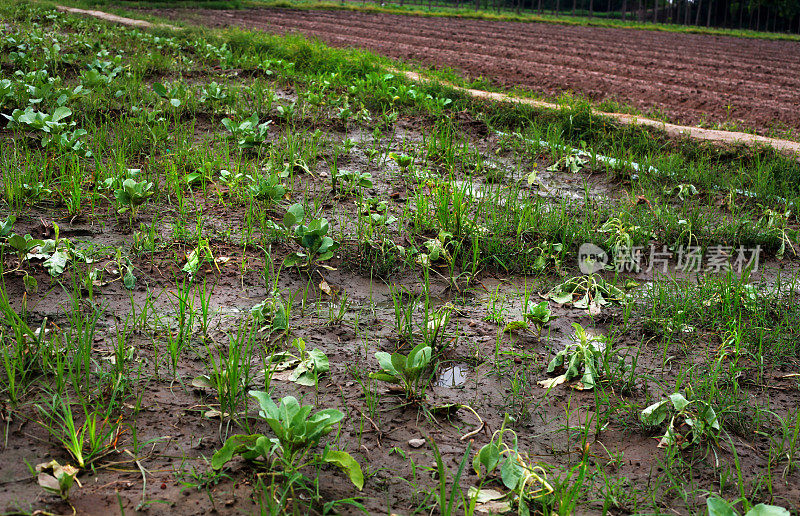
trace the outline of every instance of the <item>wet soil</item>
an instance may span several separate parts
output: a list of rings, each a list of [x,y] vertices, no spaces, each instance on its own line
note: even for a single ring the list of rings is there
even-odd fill
[[[597,333],[616,332],[623,309],[611,306],[598,315],[550,303],[557,318],[544,332],[503,332],[503,323],[486,321],[488,305],[500,296],[507,320],[521,319],[522,290],[533,287],[535,297],[560,279],[557,274],[525,277],[486,271],[468,286],[455,287],[438,274],[431,275],[430,293],[434,307],[449,303],[454,313],[440,340],[446,345],[437,368],[429,372],[428,408],[454,403],[469,405],[483,419],[483,428],[466,408],[428,418],[415,406],[405,404],[392,387],[368,380],[367,373],[378,370],[374,352],[408,350],[409,342],[399,339],[390,285],[421,294],[424,281],[419,269],[399,269],[383,280],[367,272],[358,249],[347,242],[326,269],[306,272],[284,269],[275,285],[263,273],[295,249],[291,243],[277,242],[269,250],[235,245],[247,208],[237,203],[221,204],[213,188],[204,196],[197,191],[188,220],[203,211],[207,235],[230,235],[210,238],[214,256],[227,258],[222,264],[202,266],[192,288],[206,284],[212,320],[205,338],[196,326],[173,375],[166,360],[166,333],[177,328],[175,293],[186,276],[181,270],[191,246],[169,241],[177,213],[166,206],[148,206],[138,218],[147,225],[159,214],[161,242],[155,251],[138,253],[134,259],[136,286],[128,292],[119,280],[77,297],[83,315],[101,309],[92,350],[97,372],[109,370],[108,360],[125,325],[136,325],[124,343],[133,350],[128,367],[133,396],[120,413],[125,428],[113,452],[81,475],[82,486],[70,498],[79,515],[142,511],[154,514],[256,513],[253,467],[237,459],[223,476],[201,488],[192,486],[211,470],[207,461],[228,434],[242,431],[235,423],[206,414],[219,406],[214,393],[192,387],[190,379],[209,372],[208,357],[225,348],[253,306],[268,297],[274,286],[295,299],[288,338],[258,334],[258,349],[250,359],[254,379],[246,387],[263,390],[264,352],[288,348],[292,338],[299,337],[328,354],[332,371],[311,388],[275,379],[270,385],[275,398],[291,394],[315,406],[341,409],[346,415],[334,442],[355,456],[368,473],[364,492],[357,492],[336,470],[320,470],[320,495],[324,501],[356,496],[370,513],[414,514],[436,484],[432,449],[419,439],[435,440],[452,477],[469,444],[473,452],[487,443],[509,413],[520,442],[534,463],[546,464],[551,479],[566,478],[585,455],[590,466],[611,474],[627,498],[619,500],[618,513],[633,512],[640,502],[634,496],[666,470],[664,451],[656,447],[658,435],[642,431],[636,420],[637,411],[672,382],[671,370],[703,359],[677,349],[667,371],[663,368],[663,348],[637,331],[615,335],[615,347],[626,362],[637,361],[637,381],[609,387],[613,402],[598,403],[595,393],[561,386],[549,392],[538,385],[553,354],[571,341],[574,321]],[[1,510],[45,510],[69,514],[71,507],[42,492],[25,466],[55,459],[65,463],[69,457],[38,422],[41,418],[34,406],[4,406],[5,430],[0,498]],[[479,197],[490,188],[504,188],[523,179],[532,168],[539,169],[542,190],[522,190],[530,197],[541,195],[546,203],[581,202],[586,191],[600,202],[618,202],[624,190],[604,175],[548,172],[546,159],[525,162],[521,170],[510,151],[498,152],[498,137],[490,134],[470,141],[493,168],[506,170],[500,185],[476,176],[470,194]],[[117,220],[102,206],[91,218],[69,221],[61,209],[37,207],[18,218],[17,231],[45,237],[52,220],[61,224],[61,236],[77,243],[130,250],[131,235],[124,218]],[[46,320],[53,333],[68,328],[74,301],[70,275],[51,279],[36,261],[25,268],[38,279],[39,291],[26,293],[21,273],[7,274],[4,279],[13,307],[20,311],[23,302],[34,325]],[[320,161],[313,174],[300,177],[297,190],[320,197],[336,233],[350,224],[356,200],[347,194],[330,195],[326,164]],[[340,167],[371,172],[376,185],[365,193],[391,199],[390,210],[397,213],[406,202],[402,196],[391,197],[399,170],[391,160],[378,165],[368,159],[361,145],[340,160]],[[747,396],[785,418],[800,399],[800,391],[789,369],[770,371],[770,389],[753,385],[746,388]],[[701,450],[686,452],[692,465],[688,481],[709,486],[734,459],[728,444],[709,454]],[[732,438],[744,478],[755,479],[767,467],[767,438],[733,433]],[[399,151],[422,141],[419,120],[400,118],[390,148]],[[790,506],[800,499],[800,478],[794,469],[773,484],[776,501]],[[697,506],[676,502],[665,488],[656,488],[652,503],[679,513],[692,513]],[[269,432],[252,403],[237,418],[258,432]],[[715,337],[703,336],[690,345],[696,350],[715,347]],[[465,490],[479,480],[469,469],[460,482]],[[593,474],[590,492],[602,493],[603,479]],[[588,512],[603,510],[598,501],[584,500]],[[353,130],[347,135],[358,141],[370,133]],[[332,296],[321,290],[321,277],[333,288]],[[283,210],[276,205],[269,215],[279,221]],[[632,277],[645,284],[653,277],[643,273]],[[13,269],[13,259],[7,256],[6,270]]]

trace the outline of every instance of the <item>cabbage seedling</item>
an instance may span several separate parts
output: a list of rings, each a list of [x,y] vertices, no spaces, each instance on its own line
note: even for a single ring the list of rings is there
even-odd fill
[[[153,183],[143,180],[138,182],[133,179],[129,178],[124,180],[120,188],[114,191],[114,195],[117,201],[121,205],[117,212],[121,214],[130,211],[130,221],[132,223],[140,206],[146,202],[153,194]]]
[[[301,467],[327,463],[339,467],[347,473],[351,481],[359,490],[363,488],[364,478],[360,465],[346,452],[325,448],[323,454],[309,456],[318,445],[322,437],[330,433],[345,415],[337,409],[324,409],[312,414],[312,405],[302,405],[292,396],[284,397],[277,406],[268,393],[259,391],[250,391],[250,395],[256,399],[260,407],[259,415],[267,422],[276,437],[270,438],[263,434],[244,435],[240,434],[229,437],[221,449],[214,453],[210,463],[214,469],[220,469],[238,454],[248,461],[267,460],[278,461],[282,464],[286,478],[292,478]]]

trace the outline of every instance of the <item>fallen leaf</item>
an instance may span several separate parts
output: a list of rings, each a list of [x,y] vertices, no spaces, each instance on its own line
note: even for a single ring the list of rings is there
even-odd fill
[[[468,498],[474,498],[477,491],[477,497],[476,499],[477,503],[483,503],[503,498],[506,495],[494,489],[487,489],[489,488],[481,489],[478,493],[478,489],[471,485],[468,492]]]
[[[333,294],[333,292],[330,285],[323,279],[319,284],[319,286],[320,290],[328,296],[331,297]]]
[[[536,383],[542,387],[548,389],[554,387],[563,383],[566,381],[566,374],[563,374],[556,377],[543,380]]]

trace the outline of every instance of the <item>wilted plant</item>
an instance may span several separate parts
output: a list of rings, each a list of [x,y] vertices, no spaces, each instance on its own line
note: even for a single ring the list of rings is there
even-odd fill
[[[624,303],[626,299],[625,293],[599,276],[595,275],[584,275],[571,278],[551,289],[544,297],[560,304],[570,304],[576,308],[587,309],[593,314],[599,314],[602,307],[610,303]]]
[[[690,401],[680,393],[672,393],[664,400],[655,403],[642,410],[640,418],[644,424],[651,426],[659,426],[669,418],[667,429],[660,441],[658,447],[677,445],[681,448],[685,448],[691,445],[709,441],[716,443],[721,431],[719,420],[716,413],[708,402],[697,399]]]
[[[35,469],[38,474],[37,479],[38,484],[47,492],[58,495],[62,500],[67,501],[69,497],[69,493],[73,485],[77,483],[80,488],[82,486],[76,477],[80,470],[74,466],[68,465],[61,465],[55,459],[50,462],[38,464]]]
[[[291,345],[298,350],[298,355],[288,352],[279,352],[272,355],[269,359],[269,368],[272,373],[272,379],[282,379],[306,386],[312,386],[317,385],[319,376],[327,373],[330,369],[328,358],[323,351],[317,348],[307,351],[305,341],[301,338],[295,338]]]
[[[607,345],[605,337],[589,336],[581,325],[573,322],[572,326],[575,331],[573,342],[569,344],[550,361],[547,368],[549,374],[563,369],[564,373],[554,378],[540,381],[540,385],[547,389],[576,378],[580,378],[574,387],[579,390],[586,390],[593,389],[599,381],[601,357]]]
[[[513,430],[506,428],[506,420],[504,420],[502,427],[493,434],[491,441],[480,449],[476,454],[473,460],[473,469],[481,479],[481,483],[499,473],[500,479],[505,487],[512,492],[518,505],[518,514],[528,514],[527,500],[535,500],[553,492],[552,486],[548,483],[546,473],[542,467],[530,464],[527,456],[519,451],[517,435]],[[504,438],[510,435],[510,445]]]

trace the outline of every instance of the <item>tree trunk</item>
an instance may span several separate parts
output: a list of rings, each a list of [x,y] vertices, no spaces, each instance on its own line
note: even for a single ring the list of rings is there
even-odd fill
[[[709,0],[708,10],[707,14],[706,23],[706,28],[710,27],[711,18],[713,7],[714,5],[713,0]]]
[[[628,20],[627,19],[627,0],[622,0],[621,15],[621,19],[624,21]]]
[[[741,31],[742,28],[743,20],[744,2],[742,0],[739,5],[739,16],[738,27]]]
[[[593,4],[594,0],[589,0],[589,18],[592,18],[593,16]]]
[[[556,0],[555,9],[555,15],[558,16],[560,11],[560,1],[562,0]]]
[[[654,0],[653,19],[653,23],[657,23],[658,21],[658,10],[659,0]]]
[[[758,6],[758,13],[756,16],[756,30],[761,30],[761,6]]]
[[[572,9],[571,14],[574,16],[576,12],[576,8],[577,0],[573,0]]]
[[[683,25],[688,26],[690,22],[691,10],[691,6],[688,1],[689,0],[685,0],[684,5],[684,16]]]
[[[694,25],[699,26],[702,7],[702,0],[698,0],[697,3],[696,9],[696,13]]]
[[[539,0],[538,5],[538,12],[541,16],[542,12],[542,0]]]

